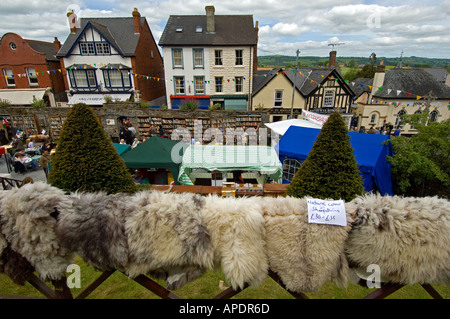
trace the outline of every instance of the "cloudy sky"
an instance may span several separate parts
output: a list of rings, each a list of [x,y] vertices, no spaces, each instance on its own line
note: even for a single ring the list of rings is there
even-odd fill
[[[0,36],[8,32],[18,33],[22,38],[51,41],[57,36],[62,43],[67,37],[70,29],[66,16],[68,8],[73,8],[79,17],[130,17],[134,7],[138,8],[142,16],[146,17],[157,43],[170,15],[204,15],[206,5],[215,5],[215,14],[251,14],[259,24],[258,55],[278,54],[295,56],[296,50],[300,50],[300,55],[328,56],[332,44],[341,44],[335,47],[339,56],[355,56],[368,57],[373,51],[380,57],[399,57],[402,51],[404,56],[416,56],[436,58],[450,58],[450,0],[417,1],[413,0],[380,1],[364,0],[244,0],[210,1],[194,0],[165,0],[161,1],[145,0],[129,1],[107,0],[90,1],[66,0],[3,0],[0,4]]]

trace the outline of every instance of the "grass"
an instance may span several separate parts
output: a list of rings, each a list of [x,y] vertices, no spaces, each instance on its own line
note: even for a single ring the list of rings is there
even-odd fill
[[[113,274],[87,297],[89,299],[159,299],[161,298],[118,271]],[[208,271],[200,278],[173,292],[177,296],[183,299],[209,299],[217,295],[222,291],[219,287],[220,280],[226,281],[221,270]],[[338,288],[334,283],[325,283],[319,292],[305,294],[312,299],[360,299],[375,290],[350,283],[346,289]],[[257,288],[249,287],[238,294],[232,299],[294,299],[290,294],[268,276],[265,281]],[[43,295],[28,283],[23,286],[16,285],[5,274],[0,274],[0,295],[43,297]],[[81,288],[70,289],[74,298],[102,273],[87,265],[79,256],[74,261],[79,265],[81,270]],[[419,285],[406,286],[389,296],[388,299],[431,299],[428,293]],[[432,285],[445,299],[450,299],[450,285]],[[164,283],[159,280],[154,280],[164,287]],[[47,285],[53,288],[52,284]]]

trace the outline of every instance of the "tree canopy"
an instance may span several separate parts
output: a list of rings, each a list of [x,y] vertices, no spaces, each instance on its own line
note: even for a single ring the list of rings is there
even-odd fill
[[[358,169],[348,133],[343,117],[337,112],[333,112],[323,126],[308,156],[296,173],[291,183],[288,185],[286,194],[295,197],[299,197],[309,196],[322,199],[342,199],[346,201],[350,201],[358,195],[362,195],[364,192],[363,181]]]
[[[107,136],[99,120],[91,108],[85,104],[81,103],[73,106],[69,112],[63,126],[55,154],[53,154],[49,173],[48,182],[54,186],[66,191],[87,191],[91,192],[100,191],[105,191],[109,194],[124,192],[136,192],[136,186],[129,171],[126,167],[124,162],[113,145],[111,141]]]
[[[407,115],[402,119],[404,123],[411,123],[418,132],[417,134],[411,137],[407,137],[401,136],[391,139],[394,153],[392,157],[388,156],[388,160],[391,164],[392,179],[394,184],[394,192],[399,195],[412,196],[432,196],[436,195],[449,198],[450,196],[450,119],[441,122],[437,122],[426,124],[429,113],[425,112],[422,114],[417,114]]]

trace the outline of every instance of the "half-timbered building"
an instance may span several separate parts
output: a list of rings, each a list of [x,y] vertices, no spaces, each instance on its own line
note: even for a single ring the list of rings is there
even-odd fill
[[[270,109],[270,120],[274,122],[281,120],[290,119],[291,113],[295,119],[300,116],[302,110],[305,110],[321,114],[329,114],[334,111],[338,111],[345,117],[352,117],[352,105],[355,94],[343,78],[338,69],[334,67],[327,68],[310,68],[290,69],[276,69],[268,71],[261,71],[256,74],[253,79],[254,87],[252,98],[252,109]]]

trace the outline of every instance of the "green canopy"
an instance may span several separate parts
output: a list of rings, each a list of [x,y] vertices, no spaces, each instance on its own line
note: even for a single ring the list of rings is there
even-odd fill
[[[140,143],[134,148],[128,151],[122,155],[123,160],[128,168],[165,168],[171,171],[174,177],[175,184],[180,184],[176,178],[178,176],[181,159],[184,149],[188,146],[186,144],[157,136],[155,136],[142,143]]]
[[[123,144],[113,143],[113,144],[116,148],[119,155],[123,155],[126,152],[131,149],[131,146],[127,144]]]
[[[178,177],[178,181],[186,185],[190,183],[186,179],[195,168],[202,168],[211,171],[220,171],[227,172],[236,170],[257,172],[268,176],[273,180],[279,183],[282,183],[282,165],[274,148],[266,146],[228,145],[191,145],[185,149]]]

